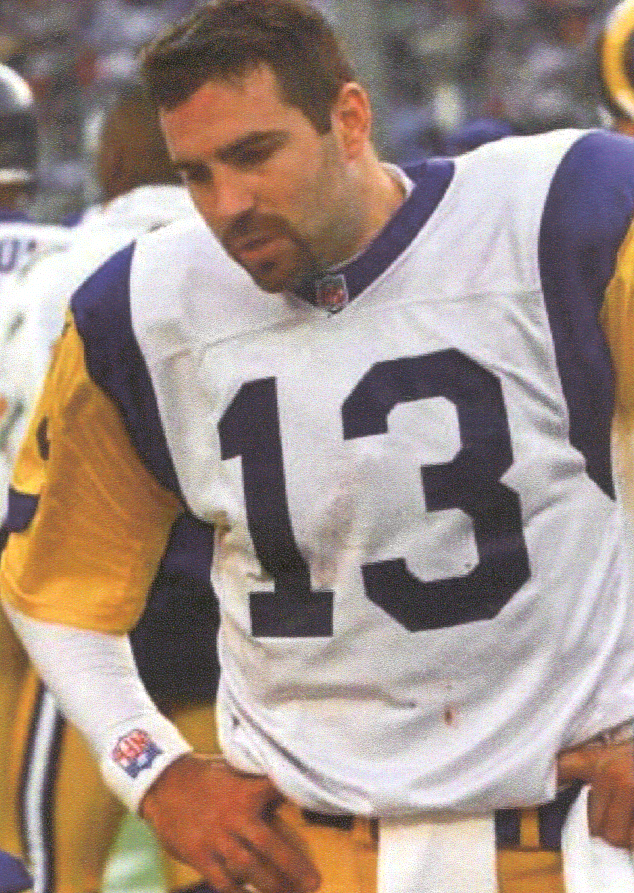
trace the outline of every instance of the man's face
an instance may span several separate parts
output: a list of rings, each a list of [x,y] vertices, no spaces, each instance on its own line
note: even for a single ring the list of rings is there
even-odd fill
[[[306,276],[316,273],[346,257],[347,246],[342,246],[342,217],[346,218],[346,175],[342,151],[333,132],[321,136],[303,113],[283,100],[273,73],[264,65],[249,71],[240,81],[209,80],[177,108],[161,111],[161,121],[170,155],[188,187],[196,207],[231,257],[244,267],[260,287],[273,293],[291,288]]]

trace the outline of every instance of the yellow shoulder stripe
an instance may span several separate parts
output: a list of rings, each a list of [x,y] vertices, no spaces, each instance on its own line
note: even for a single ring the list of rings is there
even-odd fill
[[[600,318],[612,356],[616,382],[616,409],[619,414],[634,418],[634,222],[630,228],[619,250],[614,274],[607,288]]]

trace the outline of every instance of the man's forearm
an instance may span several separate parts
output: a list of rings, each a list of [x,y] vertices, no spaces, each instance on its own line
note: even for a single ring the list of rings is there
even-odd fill
[[[86,737],[96,754],[106,783],[130,810],[136,811],[145,793],[156,778],[170,763],[191,749],[174,726],[160,713],[145,690],[138,673],[127,636],[107,634],[34,620],[4,603],[5,611],[45,683],[57,700],[63,713]]]

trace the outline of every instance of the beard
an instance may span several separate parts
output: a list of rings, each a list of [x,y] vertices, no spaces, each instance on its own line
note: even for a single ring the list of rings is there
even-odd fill
[[[257,285],[265,291],[274,293],[292,291],[301,282],[318,275],[320,267],[307,241],[288,221],[277,215],[249,211],[230,223],[220,236],[220,240],[225,250],[232,259],[246,270]]]

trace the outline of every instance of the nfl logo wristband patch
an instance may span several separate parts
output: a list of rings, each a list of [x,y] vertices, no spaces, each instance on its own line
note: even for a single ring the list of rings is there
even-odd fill
[[[147,715],[139,719],[136,724],[120,732],[101,758],[101,768],[104,779],[108,786],[132,812],[137,812],[144,795],[161,773],[173,762],[181,756],[192,751],[191,747],[169,721],[158,712],[154,715]]]

